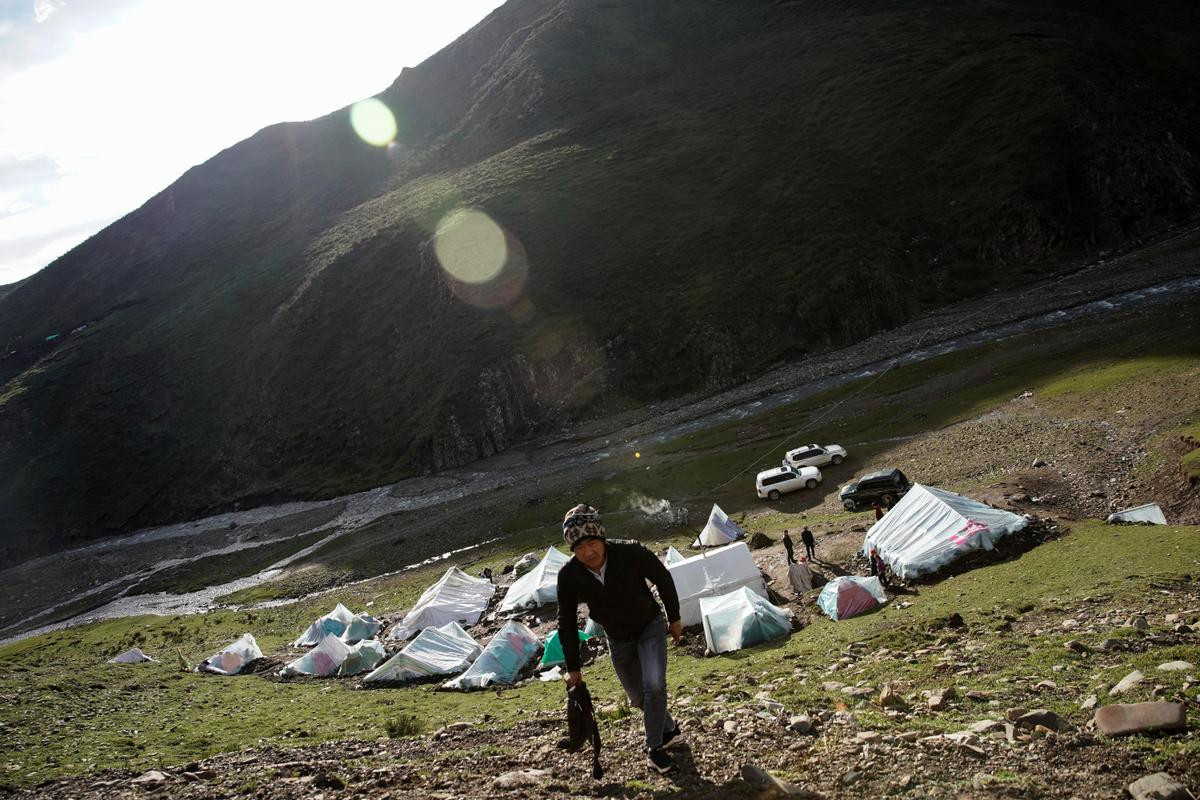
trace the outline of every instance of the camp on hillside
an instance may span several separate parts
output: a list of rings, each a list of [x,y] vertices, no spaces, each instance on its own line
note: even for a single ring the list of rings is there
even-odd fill
[[[467,633],[457,621],[451,621],[437,627],[426,627],[402,650],[380,665],[363,679],[367,683],[400,683],[441,675],[452,675],[465,671],[482,651],[482,647]]]
[[[714,504],[706,524],[697,538],[692,544],[692,548],[707,547],[715,547],[728,544],[738,539],[746,538],[746,533],[737,524],[730,520],[728,516],[718,505]]]
[[[893,573],[904,580],[933,572],[969,551],[980,549],[991,550],[1000,537],[1025,528],[1029,521],[1025,517],[991,507],[953,492],[915,483],[901,500],[867,531],[862,552],[867,556],[874,547]]]
[[[197,666],[195,671],[226,675],[233,675],[239,673],[248,663],[262,657],[262,653],[251,633],[246,633],[223,650],[210,657]]]
[[[483,688],[493,683],[512,684],[518,675],[539,650],[540,642],[536,634],[525,625],[515,620],[510,620],[491,640],[482,653],[465,673],[442,685],[446,689],[463,690]]]
[[[670,546],[667,551],[664,557],[664,563],[668,565],[680,562],[686,559],[674,546]]]
[[[385,656],[385,649],[380,641],[372,639],[349,645],[336,636],[328,634],[313,650],[287,665],[278,674],[282,676],[301,675],[320,677],[353,675],[372,670]]]
[[[108,660],[108,663],[120,663],[124,664],[150,662],[157,660],[147,655],[138,648],[134,647]]]
[[[304,647],[315,646],[329,636],[337,637],[347,644],[376,636],[382,624],[372,616],[365,614],[356,615],[339,602],[333,611],[315,620],[304,633],[292,643],[292,647]]]
[[[817,603],[823,612],[835,621],[848,618],[872,611],[887,601],[887,595],[877,577],[837,576],[825,585],[818,596]]]
[[[777,638],[785,638],[791,633],[791,619],[788,611],[772,604],[766,599],[744,585],[724,595],[701,598],[699,602],[706,644],[709,651],[715,654],[734,651]]]
[[[452,565],[439,580],[427,589],[399,624],[392,628],[387,637],[391,641],[407,640],[422,629],[444,625],[454,621],[469,627],[477,623],[494,595],[497,588],[489,580],[470,576],[457,567]]]
[[[536,607],[557,601],[557,576],[559,571],[572,558],[554,547],[550,547],[536,567],[513,583],[497,609],[502,613],[532,607]]]
[[[667,565],[679,596],[681,619],[684,626],[701,624],[700,599],[725,594],[744,586],[764,597],[768,596],[765,581],[745,542],[739,542],[723,548],[691,557],[674,564]]]

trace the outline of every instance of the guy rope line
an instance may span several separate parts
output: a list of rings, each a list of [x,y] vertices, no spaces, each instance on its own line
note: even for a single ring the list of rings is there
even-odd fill
[[[853,399],[876,383],[893,368],[898,364],[912,356],[920,347],[928,331],[921,334],[916,343],[910,351],[893,359],[890,364],[872,379],[848,396],[836,402],[815,419],[807,423],[806,427],[813,427],[835,410],[841,405]],[[738,478],[790,438],[794,436],[797,431],[789,431],[753,461],[724,482],[713,487],[706,493],[713,493],[723,488]]]

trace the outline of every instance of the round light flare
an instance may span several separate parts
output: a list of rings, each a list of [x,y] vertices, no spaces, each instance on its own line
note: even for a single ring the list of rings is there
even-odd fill
[[[635,452],[634,455],[635,459],[640,459],[641,457],[641,453],[639,452]]]
[[[350,123],[357,135],[366,142],[374,146],[385,147],[393,142],[397,133],[397,123],[394,115],[385,103],[376,98],[369,98],[353,104],[350,111]]]
[[[458,209],[444,216],[436,228],[434,246],[436,256],[443,269],[453,278],[466,284],[484,284],[496,278],[504,267],[509,255],[505,232],[486,214],[476,209]]]

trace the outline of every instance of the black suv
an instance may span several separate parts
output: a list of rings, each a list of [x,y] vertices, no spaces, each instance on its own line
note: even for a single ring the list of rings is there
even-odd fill
[[[898,468],[870,473],[857,481],[843,486],[839,493],[839,498],[846,510],[853,511],[869,506],[877,500],[889,508],[908,491],[911,485],[905,475]]]

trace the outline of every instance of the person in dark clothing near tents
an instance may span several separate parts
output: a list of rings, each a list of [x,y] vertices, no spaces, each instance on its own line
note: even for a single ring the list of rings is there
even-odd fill
[[[577,626],[578,603],[587,603],[589,616],[606,629],[614,668],[632,706],[643,710],[646,748],[650,766],[662,775],[678,768],[666,747],[681,741],[681,730],[668,711],[666,678],[667,656],[666,633],[678,644],[682,631],[678,594],[669,571],[648,549],[636,542],[608,542],[598,510],[582,503],[568,511],[563,521],[563,537],[574,556],[558,573],[557,584],[559,642],[563,645],[568,690],[582,682]],[[665,607],[666,619],[646,582],[653,582]]]
[[[790,537],[788,530],[785,529],[783,535],[782,541],[786,552],[786,559],[788,564],[796,563],[794,555],[794,547],[792,539]]]
[[[870,553],[870,563],[872,575],[878,578],[881,584],[884,588],[888,588],[888,584],[886,574],[886,565],[879,554],[877,548],[871,548]]]
[[[813,534],[806,525],[801,533],[801,538],[806,550],[806,556],[810,559],[815,559],[815,540]]]

